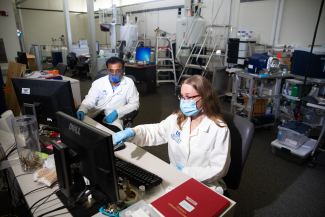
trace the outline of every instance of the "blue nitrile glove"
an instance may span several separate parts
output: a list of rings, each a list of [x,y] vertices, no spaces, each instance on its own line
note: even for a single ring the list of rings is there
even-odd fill
[[[120,144],[125,142],[134,136],[134,133],[132,129],[131,128],[127,128],[123,131],[121,131],[114,134],[113,139],[115,145],[120,145]]]
[[[185,167],[179,164],[176,164],[178,170],[183,171],[181,170]]]
[[[112,123],[116,118],[118,114],[116,110],[115,110],[109,114],[106,118],[107,119],[105,119],[107,123]]]
[[[84,118],[84,112],[82,111],[78,111],[77,113],[77,117],[79,120],[83,120]]]

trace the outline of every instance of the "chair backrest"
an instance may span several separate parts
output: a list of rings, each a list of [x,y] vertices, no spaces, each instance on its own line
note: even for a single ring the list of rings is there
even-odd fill
[[[98,79],[107,75],[108,75],[107,70],[106,68],[102,69],[101,69],[96,76],[95,75],[94,81]]]
[[[71,70],[72,69],[73,69],[77,63],[78,60],[75,53],[74,52],[70,52],[69,54],[68,52],[67,59],[67,64]]]
[[[224,112],[224,119],[227,124],[230,131],[231,139],[231,149],[230,153],[231,157],[231,161],[229,170],[227,174],[223,179],[225,182],[228,188],[235,190],[238,189],[240,182],[242,173],[252,142],[255,129],[253,123],[239,116],[229,112]]]
[[[67,65],[63,63],[58,63],[56,67],[55,67],[59,72],[60,75],[64,75],[67,70]]]

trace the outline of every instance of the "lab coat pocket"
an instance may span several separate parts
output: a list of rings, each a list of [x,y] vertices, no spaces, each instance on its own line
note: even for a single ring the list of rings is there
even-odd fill
[[[106,95],[101,95],[97,100],[96,105],[95,103],[95,107],[99,109],[100,108],[104,106],[108,100],[108,96]]]
[[[187,166],[198,167],[205,167],[209,165],[209,162],[210,152],[201,150],[196,148],[192,148],[189,158],[189,160]]]

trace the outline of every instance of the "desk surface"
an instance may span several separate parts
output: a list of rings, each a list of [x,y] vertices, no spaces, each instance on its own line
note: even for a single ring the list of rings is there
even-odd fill
[[[126,142],[126,148],[115,153],[117,157],[119,157],[158,175],[163,179],[162,186],[165,191],[169,187],[176,187],[188,180],[190,177],[184,173],[180,172],[175,168],[135,145],[135,144]],[[32,174],[28,174],[17,178],[19,184],[23,194],[25,194],[39,187],[32,179]],[[49,200],[38,209],[35,214],[36,216],[59,207],[62,206],[62,202],[58,199],[56,195],[52,195]],[[41,190],[37,192],[29,194],[25,198],[29,206],[33,204],[41,198],[51,193],[59,187],[56,186],[50,189]],[[87,116],[85,116],[84,122],[85,122],[107,133],[114,134],[113,132]],[[234,212],[235,202],[229,199],[230,203],[227,209],[222,212],[219,216],[233,216]],[[63,209],[52,213],[51,216],[55,215],[64,216],[71,216],[67,209]],[[3,145],[5,150],[13,143],[13,139],[7,138],[7,141],[3,141],[0,134],[0,140]],[[19,165],[12,167],[15,176],[23,174]],[[150,203],[159,197],[152,196],[146,203]],[[103,217],[102,213],[98,213],[94,216]],[[17,154],[10,157],[13,158],[17,157]]]
[[[155,67],[158,65],[148,65],[142,66],[127,64],[125,64],[125,67],[136,68],[141,68],[139,69],[144,68]]]

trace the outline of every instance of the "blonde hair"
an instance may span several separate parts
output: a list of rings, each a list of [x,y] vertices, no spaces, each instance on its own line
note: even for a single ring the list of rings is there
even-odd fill
[[[200,96],[203,103],[203,108],[202,108],[204,112],[210,120],[214,121],[217,126],[222,127],[223,127],[227,126],[223,118],[223,112],[222,112],[219,99],[215,91],[212,86],[211,82],[210,82],[204,77],[200,75],[194,75],[184,81],[182,85],[187,84],[191,86],[197,91]],[[182,130],[182,126],[188,118],[180,109],[175,111],[172,113],[177,115],[177,124],[180,130]],[[221,121],[224,124],[221,126],[220,124]]]

